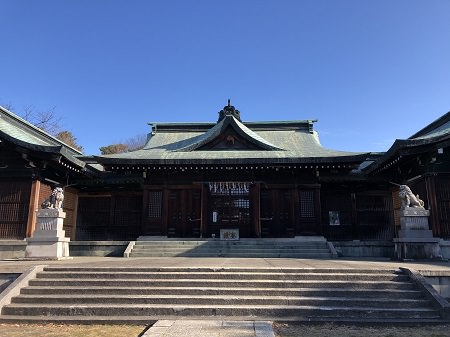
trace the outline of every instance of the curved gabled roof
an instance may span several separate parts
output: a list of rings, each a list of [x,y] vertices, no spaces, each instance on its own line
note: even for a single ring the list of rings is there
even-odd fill
[[[300,121],[242,122],[233,116],[229,115],[215,123],[171,123],[153,124],[153,131],[146,146],[140,150],[125,153],[109,155],[86,157],[89,162],[95,162],[112,165],[117,164],[128,164],[132,165],[149,164],[215,164],[224,163],[228,164],[289,163],[309,163],[362,162],[366,157],[368,153],[329,150],[321,145],[317,134],[312,127],[314,121],[308,120]],[[224,146],[217,148],[213,146],[216,141],[230,133],[235,137],[239,138],[240,144],[247,144],[248,148],[242,147]]]
[[[0,106],[0,139],[2,139],[26,149],[48,153],[54,153],[59,154],[65,158],[70,162],[80,167],[84,167],[86,163],[75,157],[83,154],[79,151],[71,147],[21,118],[4,108]]]
[[[437,148],[450,146],[450,111],[432,123],[431,123],[407,139],[397,139],[389,149],[387,152],[365,169],[366,173],[370,173],[381,170],[390,166],[392,162],[397,162],[402,156],[406,156],[410,154],[414,154],[426,152],[432,150],[436,150]]]
[[[284,150],[272,144],[268,141],[248,128],[233,116],[229,115],[224,118],[220,121],[213,127],[203,134],[195,138],[191,144],[187,146],[181,148],[176,151],[193,151],[202,147],[214,141],[218,137],[229,127],[246,140],[260,148],[262,150]]]

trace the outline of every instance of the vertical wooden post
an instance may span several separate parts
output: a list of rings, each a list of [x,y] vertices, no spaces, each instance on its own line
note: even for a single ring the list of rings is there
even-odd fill
[[[39,206],[39,197],[40,185],[40,181],[36,179],[32,182],[30,194],[30,198],[28,216],[26,235],[27,237],[31,237],[32,236],[35,229],[36,219],[36,211],[38,210]]]
[[[293,229],[291,233],[287,232],[288,236],[290,236],[295,237],[300,231],[301,222],[300,217],[300,197],[299,188],[296,184],[294,186],[291,191],[292,191],[292,215],[290,218],[291,224],[288,226]]]
[[[253,207],[253,215],[254,227],[255,235],[257,238],[261,238],[261,231],[260,200],[260,183],[257,183],[253,186],[251,195]]]
[[[202,183],[201,194],[201,201],[200,222],[200,237],[202,238],[206,236],[207,232],[207,216],[208,212],[207,207],[208,207],[207,198],[207,191],[206,184]]]
[[[315,224],[315,230],[318,235],[323,235],[323,231],[321,217],[321,201],[320,186],[317,186],[314,190],[314,204]]]
[[[71,240],[76,240],[77,222],[78,204],[78,192],[74,193],[74,197],[73,214],[74,214],[73,219],[73,228],[71,234]]]
[[[434,236],[439,237],[443,234],[442,233],[439,218],[438,209],[438,205],[436,193],[436,176],[432,175],[427,175],[425,178],[426,187],[428,203],[428,208],[430,211],[430,228],[432,231]]]
[[[169,191],[167,187],[163,187],[165,188],[162,191],[163,202],[162,205],[162,219],[160,231],[161,231],[161,235],[163,235],[167,236],[168,234],[169,211]]]
[[[148,212],[149,206],[149,190],[144,188],[143,191],[142,205],[141,222],[141,230],[140,235],[147,235],[148,220],[149,216]]]
[[[356,194],[355,192],[351,192],[351,215],[352,233],[352,237],[354,240],[359,239],[359,232],[358,215],[356,198]]]

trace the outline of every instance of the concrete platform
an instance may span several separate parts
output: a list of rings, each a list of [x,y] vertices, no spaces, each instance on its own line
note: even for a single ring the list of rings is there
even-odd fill
[[[304,259],[282,258],[201,258],[177,257],[132,258],[110,257],[74,257],[73,259],[57,261],[20,258],[16,259],[0,260],[0,272],[4,273],[9,272],[23,272],[33,266],[40,265],[60,265],[65,266],[114,267],[187,267],[229,268],[231,267],[254,268],[278,268],[282,269],[287,268],[329,268],[333,269],[338,268],[347,269],[351,268],[372,269],[390,269],[402,267],[413,269],[420,271],[450,271],[450,262],[446,261],[412,261],[406,262],[396,261],[392,261],[388,259]]]

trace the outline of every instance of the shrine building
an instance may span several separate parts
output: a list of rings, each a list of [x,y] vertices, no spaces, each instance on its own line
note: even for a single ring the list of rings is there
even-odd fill
[[[219,237],[224,230],[233,230],[242,238],[286,238],[304,236],[322,236],[330,241],[392,241],[398,231],[398,184],[406,184],[424,200],[426,208],[430,210],[430,226],[434,235],[443,239],[450,239],[450,178],[449,157],[450,113],[446,114],[407,139],[395,141],[388,151],[381,153],[343,151],[325,148],[320,143],[315,120],[271,121],[244,121],[239,111],[229,102],[214,118],[215,122],[191,123],[151,123],[147,144],[141,150],[109,155],[85,155],[56,139],[5,109],[0,107],[0,239],[23,239],[32,235],[35,211],[55,186],[63,187],[65,192],[64,209],[67,214],[64,226],[72,241],[135,240],[142,235],[175,238],[204,238]]]

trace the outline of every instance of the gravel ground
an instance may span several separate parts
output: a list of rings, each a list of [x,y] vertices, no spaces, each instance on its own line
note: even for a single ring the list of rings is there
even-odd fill
[[[376,326],[372,327],[358,326],[345,326],[328,324],[322,325],[305,325],[297,324],[275,323],[273,326],[276,337],[297,337],[301,336],[314,337],[426,337],[450,337],[450,325],[428,326],[402,327],[386,327]]]

